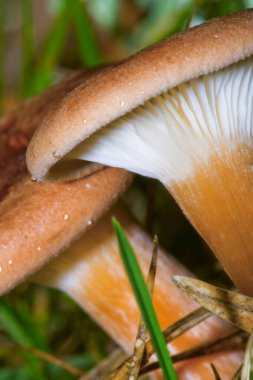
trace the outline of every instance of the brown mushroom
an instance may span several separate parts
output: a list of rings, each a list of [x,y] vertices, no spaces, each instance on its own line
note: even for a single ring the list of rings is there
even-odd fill
[[[14,151],[8,142],[18,135],[25,135],[27,144],[36,127],[47,111],[57,103],[68,91],[89,78],[92,73],[78,72],[20,107],[14,112],[0,120],[0,166],[1,170],[0,191],[0,294],[7,291],[38,269],[83,232],[90,228],[92,224],[103,215],[117,199],[120,194],[124,191],[133,176],[122,170],[114,169],[104,169],[87,179],[66,184],[37,184],[32,182],[25,165],[25,145],[20,149]]]
[[[191,28],[147,49],[115,66],[93,77],[91,81],[81,86],[65,97],[57,109],[47,115],[34,137],[28,149],[27,162],[32,175],[41,180],[56,180],[80,177],[88,161],[119,167],[158,179],[169,189],[181,206],[184,212],[213,250],[230,276],[241,291],[253,295],[253,234],[252,230],[253,212],[252,134],[253,74],[253,9],[216,19],[196,27]]]
[[[66,291],[88,310],[91,316],[99,321],[105,329],[130,352],[134,330],[138,323],[138,312],[116,250],[116,241],[110,228],[109,214],[93,228],[95,222],[116,198],[118,193],[123,191],[132,176],[120,169],[104,169],[86,179],[64,184],[41,184],[32,182],[26,172],[24,162],[24,148],[16,155],[8,144],[3,144],[0,154],[2,159],[0,219],[0,292],[5,293],[40,268],[55,256],[75,238],[87,229],[86,236],[66,250],[77,259],[71,262],[72,272],[63,265],[71,258],[65,252],[47,266],[48,270],[43,280],[48,285],[52,284]],[[164,326],[193,309],[195,305],[177,292],[168,277],[169,272],[187,274],[185,269],[173,259],[161,252],[157,280],[155,301],[162,326]],[[48,108],[54,106],[54,102],[59,86],[62,90],[61,94],[67,91],[64,82],[55,89],[41,95],[0,121],[0,144],[21,129],[28,140],[37,124]],[[145,269],[147,267],[153,243],[141,229],[122,208],[113,211],[122,221]],[[225,332],[227,328],[223,323],[211,318],[174,344],[174,350],[182,349]],[[98,292],[98,278],[104,286],[104,292],[97,298],[84,299],[84,293],[80,292],[81,284],[85,285],[85,278],[81,271],[85,265],[89,265],[89,281],[86,285],[94,288],[94,293]],[[112,306],[109,310],[102,306],[108,304],[108,297],[115,297],[114,288],[109,285],[117,283],[116,273],[124,280],[120,284],[121,296],[127,303],[114,299],[118,306],[111,315]],[[101,277],[101,267],[110,257],[110,268],[104,265],[103,270],[103,277]],[[120,327],[116,325],[123,320],[122,334],[119,334]],[[174,293],[172,298],[166,286],[171,286]],[[179,298],[183,301],[177,309],[175,303]],[[80,257],[80,249],[85,253],[84,258]],[[112,317],[108,323],[108,312],[111,317],[117,315],[117,319]],[[171,310],[172,304],[175,309],[172,316]],[[39,273],[37,279],[41,279],[43,274]],[[95,239],[98,245],[97,249],[94,245]],[[70,81],[74,87],[72,80],[67,80],[68,86]],[[59,259],[59,267],[55,266]],[[85,76],[78,79],[85,80]],[[78,263],[81,264],[77,272]],[[53,269],[57,272],[53,276]],[[230,366],[235,363],[234,358]],[[96,263],[101,260],[100,266]],[[77,277],[80,282],[78,286]]]

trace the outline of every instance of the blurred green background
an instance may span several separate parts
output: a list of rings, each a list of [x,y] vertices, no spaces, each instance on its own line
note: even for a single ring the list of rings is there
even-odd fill
[[[253,6],[253,0],[61,0],[0,0],[0,113],[4,114],[18,105],[20,101],[35,95],[73,70],[82,67],[87,69],[119,60],[130,55],[187,27],[199,24],[211,18],[247,8]],[[86,370],[95,365],[115,347],[113,342],[66,296],[58,292],[30,285],[23,285],[0,300],[0,380],[9,379],[71,379],[77,377],[56,366],[47,364],[30,353],[20,350],[19,346],[32,346],[64,358],[75,365]],[[192,229],[172,199],[170,199],[161,186],[153,181],[138,178],[125,196],[125,200],[140,221],[150,233],[157,233],[161,244],[200,277],[222,285],[228,281],[205,245]]]

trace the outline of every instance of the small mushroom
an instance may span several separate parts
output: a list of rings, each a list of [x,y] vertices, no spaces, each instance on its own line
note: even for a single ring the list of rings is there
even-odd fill
[[[83,180],[64,184],[39,184],[28,174],[25,164],[25,151],[20,151],[18,157],[6,142],[7,137],[20,131],[30,138],[39,122],[43,119],[47,110],[55,106],[63,96],[78,85],[88,80],[92,73],[80,71],[66,78],[61,82],[21,106],[3,119],[3,125],[7,120],[11,120],[7,128],[0,129],[0,166],[1,170],[0,189],[0,295],[10,290],[37,270],[56,255],[74,239],[91,227],[91,222],[96,222],[112,205],[126,188],[131,180],[132,175],[123,170],[106,168],[101,170],[95,175]],[[87,172],[93,172],[90,167]]]
[[[32,175],[41,180],[57,181],[63,179],[80,177],[84,171],[88,161],[119,167],[147,176],[159,179],[169,190],[180,204],[184,212],[215,253],[239,289],[246,294],[253,295],[253,234],[252,230],[253,218],[252,126],[253,114],[253,9],[219,18],[177,34],[169,39],[151,47],[94,77],[88,82],[67,95],[56,110],[48,114],[37,131],[28,149],[27,162]],[[57,152],[58,156],[54,157],[53,152]]]

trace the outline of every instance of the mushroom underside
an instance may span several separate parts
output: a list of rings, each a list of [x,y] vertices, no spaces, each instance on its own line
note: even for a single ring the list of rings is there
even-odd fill
[[[193,175],[199,164],[207,164],[211,156],[230,150],[241,144],[251,145],[252,135],[251,129],[253,118],[252,108],[253,100],[253,88],[252,84],[253,70],[252,57],[227,67],[222,70],[194,79],[151,99],[129,113],[97,131],[60,160],[50,171],[49,176],[60,176],[64,170],[68,171],[84,165],[89,161],[123,168],[148,177],[157,178],[167,186],[173,182],[183,181]],[[60,167],[61,173],[57,173]]]
[[[90,161],[123,168],[147,176],[159,179],[172,193],[191,222],[207,242],[239,289],[249,295],[253,295],[253,233],[251,227],[253,223],[252,127],[253,123],[253,59],[249,58],[225,68],[182,84],[146,102],[129,113],[97,131],[60,160],[62,166],[70,161],[85,165],[86,161]],[[49,175],[57,174],[53,166]]]

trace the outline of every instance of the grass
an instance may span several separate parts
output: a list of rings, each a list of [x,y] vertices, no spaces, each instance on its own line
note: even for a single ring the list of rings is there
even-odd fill
[[[166,344],[163,334],[160,328],[159,324],[151,299],[150,295],[142,275],[138,262],[131,246],[122,228],[115,218],[113,221],[113,225],[117,238],[122,259],[130,282],[136,298],[141,314],[149,334],[160,364],[165,380],[176,380],[177,378]]]

